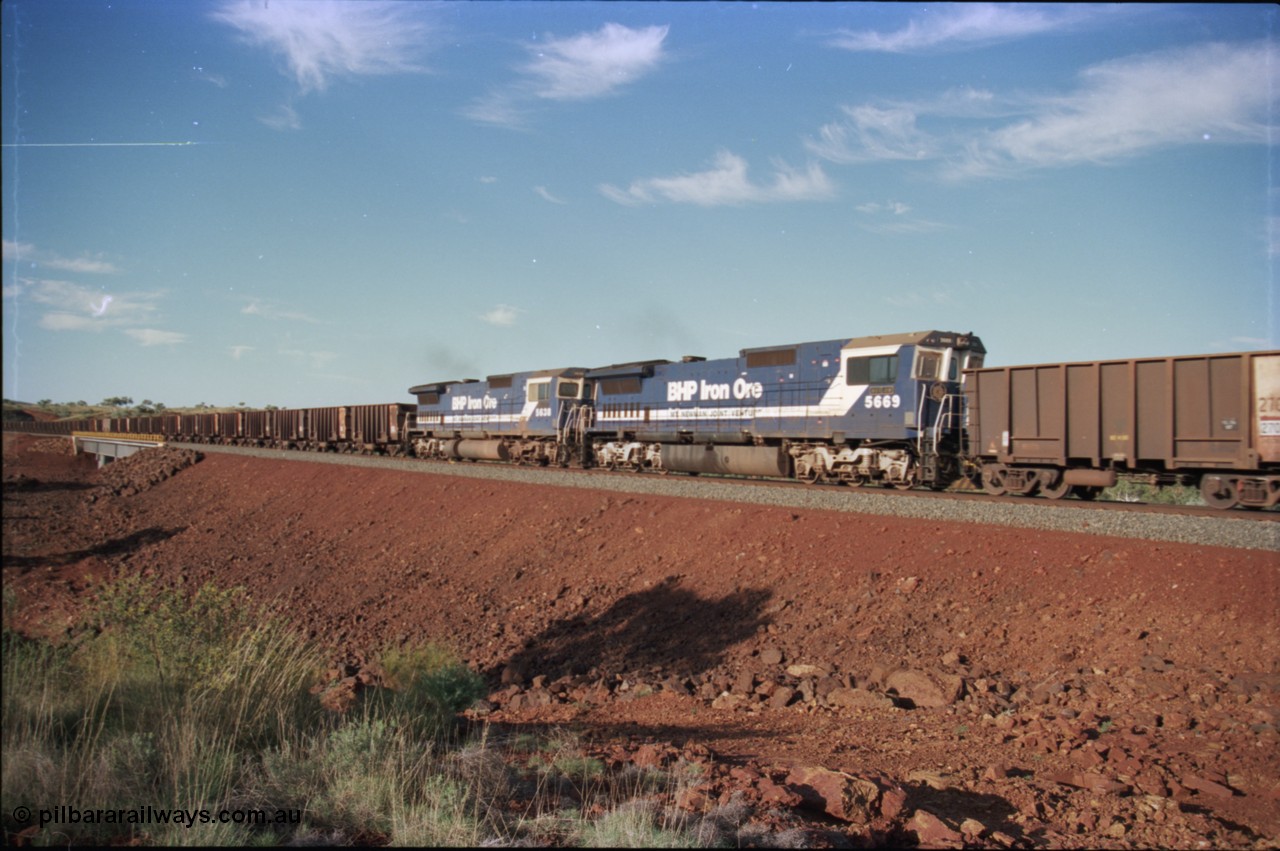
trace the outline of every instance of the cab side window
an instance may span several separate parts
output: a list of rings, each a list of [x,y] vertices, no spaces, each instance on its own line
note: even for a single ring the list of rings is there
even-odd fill
[[[898,359],[896,355],[888,356],[864,357],[850,357],[846,363],[846,381],[848,385],[889,384],[896,382]]]
[[[550,382],[541,382],[539,383],[529,383],[527,386],[527,400],[530,402],[540,402],[548,400],[550,396]]]

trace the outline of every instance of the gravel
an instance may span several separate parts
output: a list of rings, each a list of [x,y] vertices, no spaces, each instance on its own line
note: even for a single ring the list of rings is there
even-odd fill
[[[947,499],[923,492],[912,494],[838,487],[731,481],[680,475],[635,474],[520,467],[468,462],[450,463],[407,458],[302,452],[200,444],[190,446],[202,452],[238,454],[281,460],[351,465],[542,485],[771,505],[791,508],[860,513],[939,521],[997,525],[1108,536],[1280,552],[1280,522],[1267,517],[1210,516],[1188,513],[1162,513],[1132,509],[1115,504],[1102,506],[1074,501],[1052,504],[1036,499],[1020,503],[994,500],[980,494],[959,494]]]

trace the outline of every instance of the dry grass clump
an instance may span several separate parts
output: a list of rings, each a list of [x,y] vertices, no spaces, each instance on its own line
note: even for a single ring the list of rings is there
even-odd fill
[[[0,807],[6,832],[37,844],[274,845],[390,844],[419,846],[574,845],[597,847],[701,847],[762,841],[746,827],[746,808],[728,807],[697,817],[674,806],[683,790],[701,781],[704,767],[682,762],[665,770],[607,766],[571,734],[560,732],[495,741],[487,729],[462,737],[456,715],[483,695],[484,682],[439,645],[400,648],[379,658],[386,688],[369,689],[344,716],[322,709],[313,691],[324,663],[323,653],[281,622],[263,616],[240,592],[206,586],[189,595],[134,577],[103,587],[81,639],[62,646],[30,640],[4,628]],[[38,810],[59,805],[117,815],[111,818],[62,818],[40,827]],[[262,814],[257,821],[219,821],[220,812]],[[145,809],[168,814],[164,820],[136,817]],[[22,807],[34,811],[31,822],[16,821]]]

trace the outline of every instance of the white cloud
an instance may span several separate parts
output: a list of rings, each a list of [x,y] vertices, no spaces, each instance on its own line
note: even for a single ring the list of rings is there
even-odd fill
[[[492,325],[505,327],[515,325],[518,316],[523,310],[506,304],[499,304],[479,317],[481,320]]]
[[[182,343],[186,341],[188,335],[181,333],[148,328],[142,329],[131,329],[125,329],[124,333],[136,340],[143,346],[170,345]]]
[[[234,360],[240,360],[242,356],[250,352],[254,351],[255,347],[247,345],[234,345],[229,348],[229,353]]]
[[[230,0],[213,13],[213,18],[237,29],[247,43],[267,48],[284,59],[289,72],[303,92],[324,90],[332,77],[395,73],[421,70],[415,58],[427,43],[431,29],[420,13],[428,4],[384,2],[347,2],[343,0],[269,0]]]
[[[919,10],[919,15],[900,30],[889,32],[839,30],[828,40],[831,46],[851,51],[901,53],[962,46],[982,46],[1015,39],[1074,28],[1109,13],[1104,9],[1091,6],[1067,4],[1043,7],[1024,4],[945,4],[911,7]]]
[[[1213,43],[1102,63],[1085,69],[1073,92],[1003,99],[987,91],[953,90],[932,101],[843,107],[844,120],[825,125],[805,146],[815,155],[839,164],[901,160],[939,162],[946,176],[956,178],[1012,174],[1031,169],[1109,163],[1174,145],[1237,143],[1266,144],[1273,130],[1271,117],[1280,88],[1280,65],[1272,47],[1264,43],[1228,44]]]
[[[479,122],[510,127],[521,127],[530,113],[532,103],[538,100],[575,101],[607,97],[659,67],[665,58],[664,43],[669,30],[665,25],[635,29],[609,22],[596,31],[563,38],[549,38],[526,45],[532,59],[519,68],[523,75],[511,84],[494,90],[475,100],[461,111],[465,117]]]
[[[605,96],[654,69],[663,58],[663,44],[668,33],[667,26],[652,26],[641,29],[633,29],[614,23],[607,23],[598,31],[560,39],[551,39],[529,47],[535,58],[523,68],[534,81],[536,96],[557,100],[577,100]]]
[[[712,206],[809,200],[824,200],[834,197],[834,189],[819,164],[811,162],[803,171],[775,161],[772,179],[767,184],[753,183],[748,176],[746,159],[722,149],[716,156],[710,169],[695,173],[637,180],[624,190],[610,185],[600,185],[600,191],[608,198],[622,204],[632,205],[664,201],[668,202]]]

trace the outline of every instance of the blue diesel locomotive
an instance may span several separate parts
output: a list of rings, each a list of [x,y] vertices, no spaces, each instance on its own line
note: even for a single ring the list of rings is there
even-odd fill
[[[572,368],[422,385],[409,389],[419,398],[415,454],[427,457],[568,464],[665,472],[710,473],[886,484],[905,488],[920,484],[943,488],[960,476],[963,419],[963,370],[980,366],[986,349],[975,335],[927,330],[909,334],[865,337],[742,350],[737,358],[645,361],[593,369]]]
[[[545,465],[554,463],[565,466],[574,461],[586,466],[590,459],[584,456],[586,424],[590,422],[590,383],[584,380],[585,368],[568,368],[489,376],[485,381],[470,379],[423,384],[408,389],[418,400],[414,453],[419,457],[453,460],[486,460]]]

